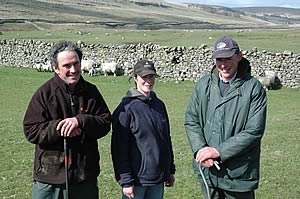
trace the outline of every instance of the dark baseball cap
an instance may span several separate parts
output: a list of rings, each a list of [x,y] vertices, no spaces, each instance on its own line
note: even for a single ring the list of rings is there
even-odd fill
[[[213,58],[227,58],[231,57],[241,51],[236,41],[235,41],[230,37],[226,36],[222,36],[224,37],[219,38],[215,44],[214,46],[213,53]]]
[[[133,72],[134,76],[136,74],[142,77],[146,76],[147,75],[154,75],[158,76],[156,72],[156,70],[154,66],[154,63],[148,60],[141,60],[137,62],[134,66]]]

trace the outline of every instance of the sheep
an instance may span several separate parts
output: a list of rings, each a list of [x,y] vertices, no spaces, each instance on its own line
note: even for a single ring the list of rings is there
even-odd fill
[[[101,68],[97,67],[99,68],[95,68],[93,67],[89,70],[88,75],[91,76],[95,76],[100,73],[102,72]]]
[[[89,72],[92,68],[96,68],[97,67],[97,63],[93,60],[82,60],[81,63],[81,71],[82,73]]]
[[[90,76],[95,76],[96,74],[95,68],[92,67],[89,71],[88,74]]]
[[[269,78],[270,80],[270,85],[273,87],[275,84],[276,72],[272,71],[267,71],[266,69],[265,74],[265,76]]]
[[[50,63],[51,62],[46,62],[45,64],[43,63],[38,63],[32,68],[36,68],[38,72],[53,72],[53,69]]]
[[[277,85],[275,85],[276,73],[273,71],[264,71],[265,75],[264,77],[258,76],[257,78],[260,82],[266,91],[268,91],[268,90],[273,88]]]
[[[116,62],[105,62],[107,63],[102,63],[100,66],[102,72],[102,74],[103,72],[106,77],[109,73],[113,73],[115,77],[117,75],[118,65]]]
[[[104,74],[106,76],[111,73],[115,76],[118,74],[118,65],[117,63],[113,61],[114,62],[105,62],[101,64],[100,63],[100,67],[96,67],[98,66],[94,63],[92,64],[89,62],[84,61],[84,67],[82,64],[82,71],[86,71],[88,68],[88,75],[91,76],[96,76],[98,74]]]
[[[268,91],[271,87],[271,82],[269,78],[267,77],[258,76],[257,78],[262,85],[265,90]]]

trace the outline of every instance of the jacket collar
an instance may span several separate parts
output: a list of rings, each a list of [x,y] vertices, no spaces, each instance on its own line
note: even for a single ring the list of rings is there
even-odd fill
[[[251,74],[251,68],[250,63],[246,58],[242,58],[242,59],[239,63],[237,68],[236,79],[243,80],[245,80],[249,78]],[[213,79],[215,80],[219,80],[219,73],[217,69],[216,65],[214,65],[212,70],[211,73]]]
[[[155,98],[157,98],[157,97],[154,91],[151,91],[149,96],[146,96],[141,93],[134,87],[135,88],[132,88],[128,91],[126,96],[124,97],[127,98],[131,98],[131,99],[135,98],[139,99],[143,101],[150,101]]]
[[[66,81],[63,81],[55,72],[54,74],[54,80],[59,87],[60,87],[69,93],[74,94],[74,93],[78,93],[84,90],[84,83],[85,81],[81,75],[80,78],[78,82],[75,86],[74,88],[70,88],[65,82]]]

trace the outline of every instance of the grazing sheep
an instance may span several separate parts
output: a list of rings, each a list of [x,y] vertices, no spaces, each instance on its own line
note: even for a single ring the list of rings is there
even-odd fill
[[[82,60],[81,63],[81,69],[82,73],[88,72],[87,73],[93,68],[96,68],[97,67],[97,63],[93,60]]]
[[[36,68],[38,72],[53,72],[53,69],[50,63],[51,62],[46,62],[48,63],[43,64],[45,63],[38,63],[32,68]]]
[[[90,76],[95,76],[96,74],[95,68],[92,67],[89,71],[88,74]]]
[[[99,68],[95,68],[93,67],[89,70],[88,75],[91,76],[96,76],[96,75],[101,73],[102,72],[101,68],[97,67]]]
[[[117,75],[117,71],[118,69],[117,65],[119,65],[115,62],[105,62],[107,63],[102,63],[100,66],[102,72],[102,74],[103,72],[106,77],[109,73],[113,73],[115,77]]]

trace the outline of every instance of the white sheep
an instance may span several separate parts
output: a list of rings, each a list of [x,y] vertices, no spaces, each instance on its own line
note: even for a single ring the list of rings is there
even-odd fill
[[[103,72],[106,77],[109,73],[113,73],[115,77],[117,75],[118,65],[116,62],[104,62],[106,63],[102,63],[100,66],[102,72],[102,74]]]
[[[95,68],[93,67],[89,70],[88,75],[91,76],[96,76],[96,75],[101,73],[102,72],[101,68],[97,67],[99,68]]]
[[[269,78],[270,80],[270,85],[273,86],[275,85],[276,72],[267,70],[265,72],[265,76]]]
[[[270,89],[275,87],[275,84],[276,72],[272,71],[265,71],[265,73],[264,71],[265,75],[264,77],[258,76],[257,78],[261,83],[265,90],[268,91]]]
[[[45,63],[38,63],[32,68],[36,68],[38,72],[53,72],[53,69],[50,63],[51,62],[47,62]]]
[[[92,68],[96,68],[97,67],[97,63],[93,60],[81,60],[81,71],[82,73],[87,72],[89,72]]]
[[[267,77],[258,76],[257,78],[260,82],[265,90],[268,91],[271,87],[271,82],[269,78]]]

